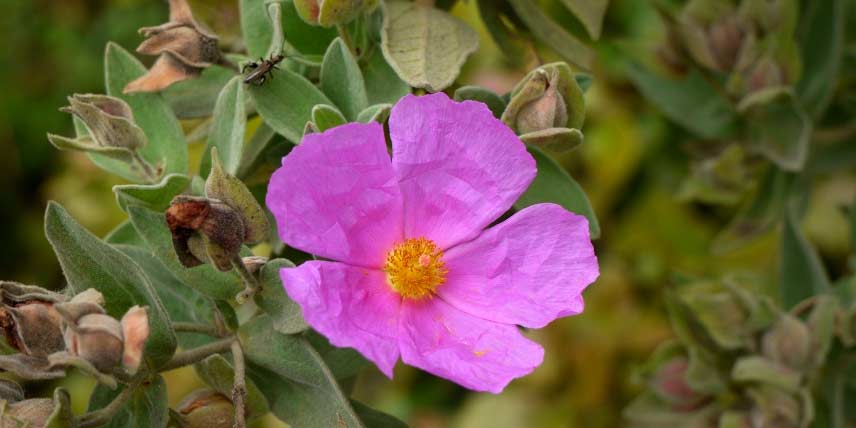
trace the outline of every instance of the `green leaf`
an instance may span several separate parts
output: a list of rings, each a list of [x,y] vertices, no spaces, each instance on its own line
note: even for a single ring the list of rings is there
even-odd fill
[[[401,79],[387,62],[383,54],[381,49],[375,48],[368,56],[364,63],[362,70],[369,104],[394,104],[401,98],[406,95],[411,93],[411,86]]]
[[[116,244],[135,246],[146,246],[145,241],[138,234],[132,223],[128,219],[117,226],[104,237],[104,241],[109,244],[118,245]]]
[[[63,388],[55,388],[53,395],[54,408],[52,412],[45,421],[44,428],[72,428],[76,426],[74,419],[74,415],[72,412],[69,393]]]
[[[594,55],[591,49],[569,33],[540,9],[537,3],[530,0],[508,0],[520,19],[532,33],[534,37],[552,49],[566,61],[570,62],[586,70],[591,68]]]
[[[358,114],[356,121],[363,123],[377,122],[382,124],[388,119],[391,112],[392,106],[391,104],[376,104],[368,107]]]
[[[726,228],[717,235],[712,244],[712,250],[716,253],[723,253],[740,247],[755,238],[770,230],[779,221],[790,188],[793,181],[793,175],[772,166],[762,180],[757,190],[750,200],[735,216]]]
[[[312,121],[320,132],[322,132],[326,130],[346,123],[347,121],[345,117],[334,107],[324,104],[320,104],[313,107],[312,114]]]
[[[212,115],[218,96],[222,89],[235,74],[234,70],[214,65],[203,69],[201,75],[197,78],[180,81],[173,84],[162,91],[163,96],[178,118],[187,119],[208,117]]]
[[[279,417],[292,426],[301,427],[331,427],[366,428],[360,419],[320,354],[312,347],[305,337],[298,335],[285,335],[274,331],[272,319],[267,314],[256,317],[241,327],[240,332],[241,341],[249,361],[277,375],[272,378],[268,376],[255,376],[254,379],[271,402],[271,410]]]
[[[194,368],[198,376],[208,385],[213,389],[227,397],[231,397],[234,383],[234,370],[232,364],[221,355],[215,354],[195,364]],[[266,398],[251,379],[246,378],[247,400],[246,400],[249,420],[262,416],[268,412],[268,403]]]
[[[779,268],[779,286],[783,307],[788,310],[806,298],[826,292],[830,289],[829,279],[817,252],[802,232],[800,225],[793,207],[786,207],[780,245]]]
[[[183,192],[190,185],[190,178],[182,174],[168,174],[158,184],[144,185],[139,184],[117,185],[112,188],[116,197],[117,203],[123,211],[127,211],[129,205],[141,206],[156,211],[163,211],[168,208],[173,197]]]
[[[142,268],[149,279],[163,304],[172,322],[187,322],[208,325],[214,325],[214,313],[219,310],[211,299],[201,294],[178,279],[161,261],[154,257],[148,249],[119,244],[113,246],[130,257]],[[178,343],[182,348],[187,349],[209,343],[214,340],[211,336],[195,333],[177,332]]]
[[[348,120],[355,120],[358,114],[369,105],[364,80],[362,74],[355,58],[341,38],[336,38],[330,45],[324,56],[320,73],[320,86],[323,91],[339,108]]]
[[[300,141],[305,123],[311,119],[312,108],[318,104],[324,104],[333,105],[333,103],[306,78],[287,69],[272,70],[272,77],[262,85],[252,85],[248,87],[249,94],[258,111],[267,124],[289,140],[296,143]]]
[[[803,1],[805,9],[801,12],[800,45],[802,64],[802,79],[798,82],[796,90],[801,103],[812,117],[820,118],[828,105],[835,91],[843,52],[845,21],[845,2],[841,0]]]
[[[53,134],[48,134],[47,136],[50,143],[58,150],[81,151],[124,163],[132,162],[133,156],[133,152],[127,148],[121,147],[107,147],[97,145],[88,135],[71,138]]]
[[[407,428],[407,424],[400,420],[392,416],[367,406],[355,400],[351,400],[351,404],[356,412],[363,421],[367,428]]]
[[[282,1],[282,19],[283,31],[287,38],[287,42],[304,55],[317,54],[323,54],[329,44],[336,36],[336,30],[306,24],[298,15],[291,0]],[[271,42],[272,26],[268,17],[267,6],[270,2],[265,0],[240,0],[241,27],[244,41],[250,57],[255,58],[266,56]]]
[[[481,102],[487,105],[496,118],[500,118],[507,105],[505,101],[500,98],[496,93],[485,88],[474,86],[462,86],[455,91],[454,98],[457,101],[471,100]]]
[[[420,4],[400,1],[390,1],[385,3],[385,15],[381,33],[382,39],[381,44],[384,57],[399,77],[413,87],[423,88],[432,92],[440,91],[451,85],[459,73],[467,57],[478,48],[478,34],[466,24],[444,11]]]
[[[801,377],[799,373],[765,358],[760,356],[750,356],[740,358],[736,361],[732,370],[732,378],[738,382],[757,382],[778,387],[790,392],[796,392],[800,386]]]
[[[284,334],[294,334],[307,330],[308,326],[303,318],[300,306],[288,297],[284,289],[280,275],[280,269],[294,267],[293,263],[285,259],[273,259],[263,266],[260,273],[261,290],[254,297],[256,304],[270,316],[272,327],[277,331]]]
[[[94,288],[102,293],[106,301],[105,308],[110,316],[120,319],[131,306],[138,305],[148,307],[150,334],[145,347],[145,356],[155,367],[169,360],[176,347],[176,338],[165,310],[155,291],[140,267],[130,258],[97,238],[86,230],[71,217],[65,209],[55,202],[49,202],[45,219],[45,233],[56,254],[66,278],[70,291],[76,294],[90,288]]]
[[[596,40],[600,38],[603,19],[610,0],[562,0],[562,2],[580,21],[584,26],[592,39]]]
[[[186,173],[188,166],[188,150],[180,124],[162,95],[155,93],[145,93],[123,94],[122,91],[126,84],[145,73],[146,69],[134,56],[113,42],[107,44],[105,55],[105,74],[107,94],[121,99],[128,103],[132,110],[136,124],[144,131],[148,141],[147,145],[140,150],[140,155],[153,165],[162,165],[164,173]],[[94,162],[105,169],[132,181],[138,181],[137,174],[130,170],[129,165],[99,156],[92,156]]]
[[[228,174],[235,175],[240,165],[243,151],[246,123],[245,100],[243,84],[240,76],[236,76],[225,85],[218,96],[212,119],[212,127],[210,131],[205,155],[200,168],[204,173],[200,175],[207,175],[211,166],[210,151],[216,147],[221,160],[223,168]]]
[[[166,428],[169,419],[167,390],[166,385],[162,377],[158,375],[150,381],[144,383],[138,387],[126,404],[122,406],[106,425],[100,426],[106,428],[126,428],[135,427],[158,428]],[[92,411],[103,408],[109,404],[123,389],[111,390],[99,384],[93,392],[90,401],[88,410]]]
[[[274,130],[262,122],[256,129],[254,134],[246,144],[246,146],[237,175],[240,179],[245,179],[251,172],[258,163],[263,152],[268,148],[276,133]]]
[[[679,79],[664,78],[656,75],[636,64],[632,64],[628,75],[643,95],[661,110],[668,118],[697,135],[709,139],[728,138],[734,133],[737,120],[736,110],[711,87],[698,70],[692,70],[686,77]]]
[[[520,138],[526,144],[555,151],[566,151],[574,148],[583,143],[583,135],[578,129],[562,128],[548,128],[541,130],[521,135]]]
[[[748,123],[750,143],[757,147],[760,152],[783,169],[791,171],[798,171],[802,169],[807,159],[812,130],[812,123],[810,118],[798,103],[790,88],[777,87],[763,89],[752,94],[743,99],[738,107],[739,111],[745,115]]]
[[[513,206],[519,210],[535,204],[549,202],[558,204],[572,212],[585,216],[588,220],[592,239],[597,239],[600,235],[600,227],[596,216],[586,194],[575,180],[554,160],[535,147],[528,147],[529,152],[536,159],[537,175],[529,187]]]
[[[158,259],[179,279],[185,284],[202,294],[220,300],[230,300],[243,289],[242,283],[235,272],[220,272],[211,265],[207,264],[188,269],[181,265],[174,250],[172,242],[172,236],[167,226],[163,213],[155,212],[144,208],[131,206],[128,211],[130,219],[139,236],[143,237],[154,256]]]
[[[244,183],[233,175],[225,171],[219,157],[219,152],[215,146],[211,151],[212,169],[205,184],[205,193],[207,197],[220,200],[239,212],[244,223],[245,230],[244,243],[258,243],[265,240],[269,231],[269,223],[264,210]]]

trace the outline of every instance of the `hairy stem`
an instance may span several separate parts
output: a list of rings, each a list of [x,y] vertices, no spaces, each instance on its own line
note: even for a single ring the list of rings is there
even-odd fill
[[[258,281],[247,269],[240,255],[234,255],[232,259],[232,265],[241,277],[244,283],[245,289],[239,293],[236,297],[237,302],[240,304],[244,303],[255,294],[259,287]]]
[[[212,355],[225,352],[230,350],[232,343],[236,341],[235,337],[228,337],[196,348],[195,348],[175,354],[172,359],[162,366],[159,371],[167,371],[186,366],[200,361]]]
[[[223,336],[216,326],[195,323],[187,322],[174,322],[173,327],[176,332],[184,332],[205,334],[210,336],[217,337],[223,337]]]
[[[146,370],[136,376],[131,381],[107,406],[92,412],[83,415],[79,417],[75,426],[79,428],[88,428],[97,427],[108,423],[123,406],[133,395],[149,374]]]
[[[233,357],[234,369],[234,380],[232,394],[232,399],[235,410],[234,428],[246,428],[246,409],[247,391],[245,377],[245,367],[243,351],[240,343],[237,340],[231,343],[231,349]]]
[[[134,161],[138,164],[141,169],[145,179],[151,183],[157,183],[157,175],[152,167],[146,160],[142,158],[136,150],[132,150],[132,157]]]

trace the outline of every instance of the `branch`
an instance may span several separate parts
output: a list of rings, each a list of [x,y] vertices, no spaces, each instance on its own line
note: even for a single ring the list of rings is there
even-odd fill
[[[223,334],[218,330],[216,326],[187,322],[174,322],[173,327],[176,332],[198,333],[208,335],[214,337],[223,337]]]
[[[79,428],[91,428],[100,426],[109,422],[115,415],[133,395],[136,390],[143,382],[147,378],[149,373],[146,371],[142,371],[106,406],[98,410],[82,415],[76,422],[75,426]]]
[[[232,264],[234,268],[240,275],[244,283],[245,289],[236,295],[236,301],[240,304],[244,303],[255,294],[259,287],[258,281],[247,269],[240,255],[237,254],[232,257]]]
[[[245,377],[245,366],[243,352],[240,342],[236,340],[232,342],[231,349],[233,357],[234,369],[234,378],[232,394],[232,399],[235,410],[234,428],[246,428],[246,409],[247,391]]]
[[[228,337],[202,346],[175,354],[172,359],[163,365],[159,370],[161,372],[167,371],[193,364],[215,354],[222,353],[229,351],[232,343],[236,341],[236,337]]]

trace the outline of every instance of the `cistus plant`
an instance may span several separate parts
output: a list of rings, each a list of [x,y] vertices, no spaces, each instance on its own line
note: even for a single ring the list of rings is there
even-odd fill
[[[10,354],[0,356],[0,368],[27,382],[59,379],[75,369],[98,382],[90,397],[73,397],[59,387],[51,398],[27,398],[18,383],[3,381],[3,425],[80,428],[104,426],[240,428],[269,413],[294,427],[400,427],[406,424],[348,397],[355,375],[372,363],[391,379],[397,359],[470,389],[499,393],[513,380],[535,370],[550,350],[527,338],[521,327],[542,328],[555,319],[583,312],[583,290],[600,275],[592,240],[601,232],[585,193],[548,153],[570,149],[583,142],[584,96],[580,83],[590,79],[562,61],[535,67],[508,95],[455,83],[465,60],[478,49],[478,32],[448,12],[449,4],[400,1],[240,1],[242,42],[224,45],[184,0],[170,0],[166,23],[140,28],[139,54],[156,58],[148,68],[121,46],[110,42],[105,49],[105,93],[71,95],[62,111],[73,115],[74,136],[47,135],[55,148],[85,153],[96,166],[127,181],[114,187],[115,199],[128,219],[103,238],[88,232],[59,203],[48,203],[44,231],[62,267],[68,287],[59,292],[13,282],[0,283],[0,325]],[[191,365],[205,385],[169,408],[163,372]],[[190,165],[189,140],[207,140],[198,164]],[[86,414],[72,414],[71,402],[89,402]]]

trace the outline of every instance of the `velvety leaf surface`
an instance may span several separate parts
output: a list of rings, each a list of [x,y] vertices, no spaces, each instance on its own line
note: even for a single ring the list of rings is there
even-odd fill
[[[169,174],[161,179],[159,183],[149,185],[137,184],[117,185],[113,187],[117,203],[123,211],[127,211],[129,205],[139,206],[156,211],[165,211],[173,197],[183,192],[190,184],[190,178],[183,174]]]
[[[194,368],[198,376],[211,388],[227,397],[231,397],[234,383],[234,370],[232,364],[225,358],[222,355],[216,354],[205,359],[194,365]],[[248,418],[252,419],[263,415],[268,412],[268,401],[251,379],[246,379]]]
[[[358,113],[368,106],[368,100],[364,80],[356,60],[341,38],[337,38],[330,45],[325,54],[320,73],[321,89],[335,104],[349,120],[355,120]]]
[[[240,76],[230,80],[219,93],[212,117],[212,127],[209,134],[207,150],[201,169],[206,176],[210,167],[210,152],[213,147],[217,149],[224,171],[229,174],[236,174],[241,161],[244,144],[244,138],[246,123],[244,85]]]
[[[308,326],[302,316],[301,309],[298,304],[289,298],[285,291],[280,278],[280,268],[295,267],[293,263],[285,259],[272,259],[263,267],[260,273],[261,291],[254,296],[256,304],[270,316],[273,328],[280,333],[293,334],[306,330]]]
[[[169,411],[167,399],[167,388],[162,377],[158,375],[150,382],[145,383],[139,387],[129,400],[103,428],[126,428],[135,427],[158,428],[166,428],[169,417]],[[99,385],[95,389],[90,399],[89,412],[107,406],[122,389],[112,390]]]
[[[272,79],[267,80],[264,85],[248,87],[248,92],[259,113],[268,125],[292,142],[298,143],[301,139],[305,123],[311,119],[312,108],[318,104],[334,104],[306,78],[287,69],[272,71]]]

